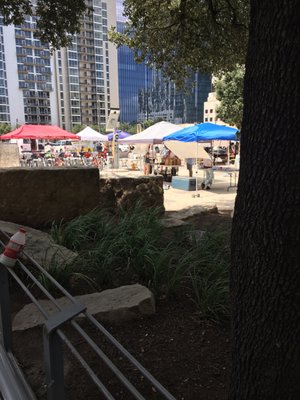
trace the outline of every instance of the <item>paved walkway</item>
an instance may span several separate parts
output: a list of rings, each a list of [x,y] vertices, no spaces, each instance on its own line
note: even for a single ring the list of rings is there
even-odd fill
[[[199,190],[198,192],[181,190],[172,188],[170,183],[164,184],[165,188],[164,195],[164,204],[166,211],[176,211],[193,206],[200,205],[200,206],[209,207],[215,206],[220,210],[233,210],[236,194],[236,188],[231,188],[227,191],[230,181],[229,174],[224,171],[214,171],[214,181],[211,190]],[[123,177],[127,176],[132,177],[142,176],[142,171],[132,171],[124,168],[119,170],[106,169],[101,172],[101,177]],[[178,172],[178,176],[188,176],[188,172],[185,167],[181,166]],[[199,170],[198,175],[200,181],[202,181],[203,174],[203,170]],[[195,194],[200,196],[195,198]],[[170,185],[169,189],[166,188]]]

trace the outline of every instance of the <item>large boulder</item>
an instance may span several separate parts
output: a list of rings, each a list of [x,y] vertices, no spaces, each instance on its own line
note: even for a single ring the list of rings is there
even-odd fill
[[[116,321],[132,319],[142,315],[150,315],[155,313],[155,301],[152,292],[147,288],[138,284],[134,284],[104,291],[75,297],[78,302],[86,306],[89,313],[96,316],[100,320]],[[28,304],[20,311],[16,315],[13,321],[13,330],[25,330],[43,324],[45,319],[34,304]],[[42,300],[38,302],[50,315],[59,312],[50,300]],[[63,308],[70,306],[70,301],[65,297],[57,299],[58,304]],[[83,317],[79,315],[78,318]]]
[[[147,207],[160,207],[164,210],[164,202],[163,179],[161,176],[150,176],[148,177],[134,177],[100,178],[100,190],[99,205],[104,208],[109,207],[116,208],[114,207],[121,206],[125,209],[130,209],[139,203]]]
[[[53,242],[53,241],[50,235],[46,233],[26,226],[22,226],[26,231],[26,239],[25,252],[46,269],[48,269],[52,266],[63,266],[70,263],[76,258],[77,254],[68,249]],[[4,221],[0,221],[0,230],[4,231],[10,236],[16,232],[17,232],[21,225]]]

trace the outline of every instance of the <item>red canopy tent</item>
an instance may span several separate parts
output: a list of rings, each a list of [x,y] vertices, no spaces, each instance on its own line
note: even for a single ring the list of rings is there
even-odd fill
[[[46,139],[44,140],[55,139],[64,139],[79,140],[78,136],[63,129],[57,126],[49,125],[22,125],[22,126],[13,131],[3,135],[0,135],[0,140],[17,139],[35,139],[39,140]]]

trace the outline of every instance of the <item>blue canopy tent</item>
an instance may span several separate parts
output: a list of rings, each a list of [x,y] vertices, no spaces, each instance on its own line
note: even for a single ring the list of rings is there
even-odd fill
[[[163,141],[174,140],[185,142],[205,142],[217,140],[221,140],[236,141],[237,139],[236,134],[239,129],[226,126],[209,123],[201,123],[185,128],[184,128],[164,137],[163,136]]]
[[[237,139],[236,134],[239,129],[226,126],[216,124],[208,123],[201,123],[195,125],[184,128],[164,137],[163,136],[163,141],[178,141],[187,143],[191,142],[195,142],[197,143],[201,142],[226,141],[236,141]],[[196,187],[198,190],[197,174],[196,176]],[[198,159],[198,146],[196,146],[197,150],[196,158]]]

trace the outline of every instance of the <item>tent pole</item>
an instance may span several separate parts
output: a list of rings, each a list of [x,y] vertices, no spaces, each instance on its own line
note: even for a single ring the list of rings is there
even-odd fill
[[[229,167],[230,163],[230,141],[227,148],[227,164]]]
[[[198,143],[196,140],[196,192],[195,197],[200,197],[200,194],[198,192]]]
[[[196,140],[196,194],[198,194],[198,143]]]

